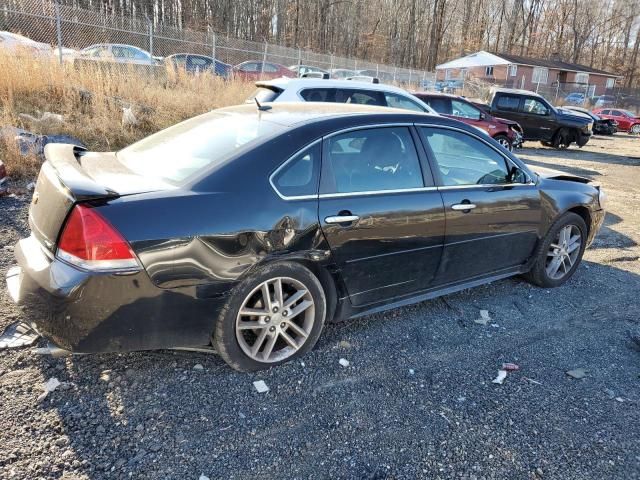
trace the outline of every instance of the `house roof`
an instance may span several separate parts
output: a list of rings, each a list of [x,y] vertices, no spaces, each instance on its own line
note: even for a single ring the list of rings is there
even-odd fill
[[[548,59],[541,59],[515,55],[504,53],[494,53],[480,50],[480,51],[464,56],[436,66],[436,70],[449,69],[456,69],[487,66],[516,64],[518,65],[537,66],[560,70],[589,73],[613,77],[618,77],[618,75],[608,72],[583,65],[556,60]]]
[[[505,60],[512,64],[516,64],[532,66],[539,66],[553,69],[598,74],[613,77],[617,77],[618,75],[602,70],[579,64],[549,59],[548,60],[502,53],[496,53],[495,56]]]

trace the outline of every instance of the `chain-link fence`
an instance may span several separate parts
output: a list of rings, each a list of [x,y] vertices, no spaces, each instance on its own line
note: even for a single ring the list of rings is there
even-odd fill
[[[420,88],[433,81],[435,74],[428,72],[369,62],[360,59],[348,58],[266,43],[254,42],[219,34],[210,29],[203,31],[177,28],[161,24],[154,24],[149,18],[108,14],[61,4],[55,0],[5,0],[0,7],[0,30],[20,34],[34,41],[51,45],[61,61],[71,57],[77,58],[80,50],[96,44],[116,44],[121,47],[134,46],[146,52],[136,54],[134,49],[113,51],[116,60],[124,63],[145,64],[144,54],[148,52],[147,59],[151,64],[159,59],[173,54],[186,53],[205,55],[232,66],[248,61],[254,61],[259,64],[260,74],[268,77],[270,72],[265,70],[265,62],[287,66],[306,65],[332,71],[342,69],[350,72],[334,72],[340,76],[361,75],[378,77],[380,81],[404,85],[408,88]]]

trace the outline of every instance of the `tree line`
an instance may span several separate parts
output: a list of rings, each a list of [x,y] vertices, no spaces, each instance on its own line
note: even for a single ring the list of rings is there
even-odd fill
[[[201,30],[211,28],[220,33],[249,40],[262,41],[321,52],[366,59],[371,61],[432,71],[437,64],[477,50],[483,50],[544,58],[556,58],[614,72],[624,76],[624,86],[640,87],[640,0],[209,0],[64,0],[65,4],[101,10],[108,15],[129,15],[148,16],[154,23]]]

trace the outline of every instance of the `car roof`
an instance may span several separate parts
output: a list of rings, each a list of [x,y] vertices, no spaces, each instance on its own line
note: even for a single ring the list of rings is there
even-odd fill
[[[292,127],[315,122],[348,116],[358,117],[374,115],[387,121],[417,122],[436,119],[441,120],[442,116],[425,113],[416,112],[384,106],[375,106],[358,104],[311,102],[276,102],[261,104],[263,109],[268,106],[268,110],[259,110],[256,104],[245,104],[223,108],[212,111],[212,113],[224,113],[237,115],[258,116],[263,120],[267,120],[288,127]]]
[[[520,89],[512,89],[506,88],[494,87],[493,90],[496,93],[504,93],[520,95],[524,95],[541,97],[542,96],[536,93],[536,92]]]
[[[352,89],[357,88],[379,91],[385,91],[410,95],[410,93],[403,89],[392,85],[381,83],[374,83],[355,80],[331,79],[299,78],[287,78],[284,77],[276,79],[256,82],[256,86],[273,86],[285,90],[290,88],[294,89],[303,87],[312,88],[348,88]]]
[[[457,95],[445,93],[435,92],[426,92],[422,91],[424,92],[411,92],[413,95],[420,96],[440,97],[453,98],[457,99],[462,98],[465,100],[468,100],[465,98]]]

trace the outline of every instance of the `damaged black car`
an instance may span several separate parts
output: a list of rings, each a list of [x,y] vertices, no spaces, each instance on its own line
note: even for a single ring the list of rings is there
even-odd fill
[[[48,145],[29,211],[30,235],[15,246],[16,265],[7,274],[8,293],[27,310],[32,326],[63,350],[82,353],[111,352],[213,345],[223,359],[236,369],[248,371],[266,368],[299,357],[315,345],[326,321],[352,318],[425,300],[518,274],[545,288],[560,286],[573,275],[603,222],[605,195],[599,187],[585,179],[557,173],[537,173],[476,128],[439,116],[363,105],[280,104],[223,108],[180,123],[115,153],[90,152],[73,145]]]

